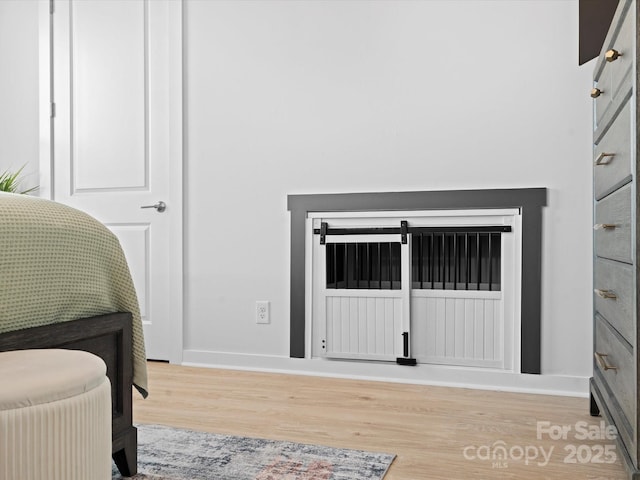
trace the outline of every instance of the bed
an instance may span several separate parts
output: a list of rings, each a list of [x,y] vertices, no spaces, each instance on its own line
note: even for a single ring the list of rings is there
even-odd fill
[[[137,298],[126,260],[118,241],[109,229],[85,213],[54,202],[29,196],[0,193],[0,351],[39,348],[65,348],[86,350],[99,356],[105,361],[112,386],[113,418],[113,459],[123,476],[135,475],[137,468],[137,432],[132,423],[132,385],[143,397],[147,396],[147,374],[142,325]]]

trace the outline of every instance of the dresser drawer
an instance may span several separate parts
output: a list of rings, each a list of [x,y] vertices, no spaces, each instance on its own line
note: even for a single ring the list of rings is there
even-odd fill
[[[612,61],[606,61],[600,73],[594,80],[595,86],[602,92],[595,100],[595,113],[596,125],[599,125],[603,115],[624,88],[623,83],[626,82],[625,75],[633,65],[633,47],[635,20],[634,16],[631,12],[627,11],[623,22],[606,53],[618,52],[619,56]]]
[[[631,9],[627,13],[619,31],[612,45],[607,53],[613,50],[617,51],[619,55],[617,59],[611,62],[607,62],[605,69],[609,69],[611,74],[611,85],[614,99],[616,98],[622,86],[621,84],[626,74],[633,65],[633,47],[634,37],[635,17]]]
[[[631,190],[631,182],[610,195],[597,202],[595,208],[594,242],[595,252],[597,256],[629,263],[632,263],[631,222]]]
[[[600,375],[621,407],[626,418],[632,422],[635,418],[635,388],[633,355],[629,347],[623,343],[601,317],[596,314],[595,321],[595,356],[594,368]]]
[[[594,265],[594,302],[596,311],[610,323],[630,344],[634,346],[633,307],[633,267],[628,264],[597,258]]]
[[[595,198],[599,200],[617,187],[631,175],[631,145],[630,116],[631,102],[628,101],[613,121],[611,126],[594,150],[594,190]]]
[[[594,130],[601,125],[603,115],[612,104],[613,97],[613,93],[611,85],[611,70],[605,66],[597,80],[594,80],[594,91],[598,93],[598,95],[594,100],[594,113],[595,123]]]

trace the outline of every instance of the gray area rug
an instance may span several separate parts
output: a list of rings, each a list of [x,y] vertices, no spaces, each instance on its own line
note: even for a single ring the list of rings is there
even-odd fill
[[[396,455],[269,440],[205,433],[155,425],[138,425],[138,474],[131,478],[138,480],[382,480]],[[113,480],[123,479],[114,466]]]

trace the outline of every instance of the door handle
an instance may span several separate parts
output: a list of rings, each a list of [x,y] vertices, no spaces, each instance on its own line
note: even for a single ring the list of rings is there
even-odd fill
[[[594,289],[595,293],[602,298],[615,300],[618,298],[616,294],[612,291],[610,290],[598,289]]]
[[[594,355],[597,362],[604,371],[611,370],[616,370],[619,368],[616,366],[612,365],[607,362],[606,357],[609,355],[597,352],[594,352]]]
[[[595,224],[593,228],[595,230],[599,230],[603,229],[605,230],[614,229],[616,228],[616,224]]]
[[[600,166],[605,166],[609,164],[612,160],[612,157],[616,156],[615,155],[615,153],[609,153],[601,152],[595,161],[595,165]]]
[[[160,201],[153,205],[140,206],[142,207],[139,207],[143,209],[148,208],[154,208],[160,213],[164,212],[166,209],[166,203],[162,201]]]

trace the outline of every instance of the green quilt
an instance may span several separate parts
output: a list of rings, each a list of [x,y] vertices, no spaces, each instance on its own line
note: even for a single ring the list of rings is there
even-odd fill
[[[131,312],[133,317],[133,382],[143,396],[147,396],[147,375],[143,333],[138,301],[126,259],[117,238],[109,229],[89,215],[67,206],[43,199],[23,195],[0,193],[0,333],[113,312]]]

